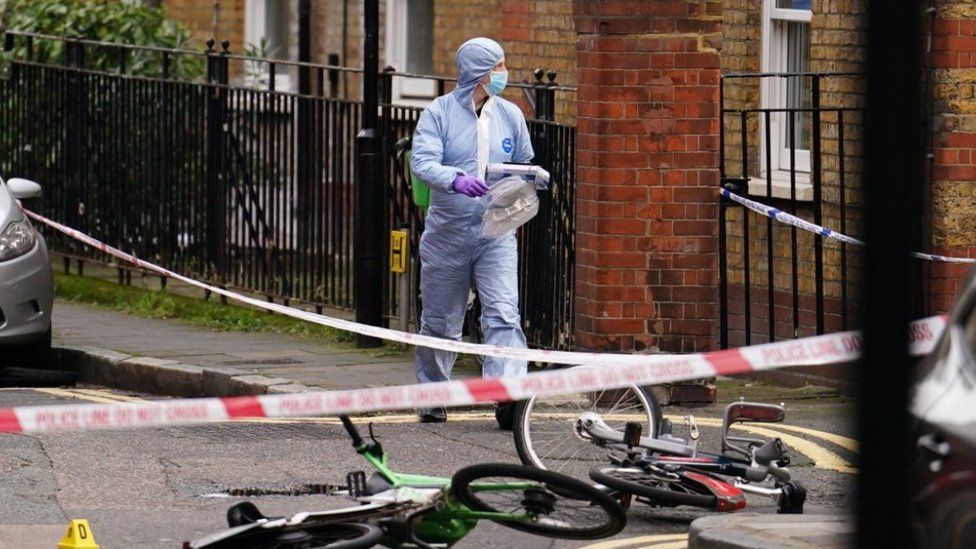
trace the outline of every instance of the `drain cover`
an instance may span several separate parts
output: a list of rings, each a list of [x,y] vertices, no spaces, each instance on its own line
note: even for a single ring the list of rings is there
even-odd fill
[[[258,359],[250,359],[226,361],[222,362],[222,364],[230,366],[257,365],[281,365],[304,364],[304,362],[295,358],[285,357],[280,358]]]
[[[225,442],[296,439],[301,440],[333,440],[344,436],[338,426],[325,424],[303,423],[267,424],[258,423],[245,423],[241,424],[220,424],[184,426],[163,428],[173,437],[198,437],[210,441]]]
[[[222,495],[241,497],[276,496],[330,495],[334,493],[340,488],[336,485],[330,484],[307,483],[299,486],[262,486],[234,487],[224,488],[218,492]]]

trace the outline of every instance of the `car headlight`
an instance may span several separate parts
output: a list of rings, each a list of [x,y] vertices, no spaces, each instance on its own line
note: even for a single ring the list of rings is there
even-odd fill
[[[4,261],[12,259],[27,253],[34,248],[36,241],[36,237],[34,229],[28,220],[24,219],[14,221],[7,225],[0,237],[0,261]]]

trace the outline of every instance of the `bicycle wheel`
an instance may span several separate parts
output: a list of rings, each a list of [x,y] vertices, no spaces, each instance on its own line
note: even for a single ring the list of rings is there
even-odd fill
[[[714,495],[701,494],[689,491],[681,482],[680,477],[666,478],[647,471],[639,467],[624,467],[612,465],[604,465],[591,469],[590,476],[593,481],[612,489],[647,499],[653,504],[669,506],[686,505],[715,510],[717,499]]]
[[[648,388],[633,385],[628,388],[579,393],[571,393],[541,397],[534,397],[518,403],[515,413],[514,432],[516,448],[522,463],[542,469],[552,470],[580,480],[589,481],[589,469],[608,462],[608,449],[580,434],[575,423],[583,412],[593,412],[599,414],[609,427],[622,432],[628,420],[642,423],[644,436],[656,437],[662,418],[660,407],[656,399]]]
[[[268,527],[255,523],[236,527],[224,532],[200,540],[190,545],[194,549],[362,549],[372,547],[379,543],[383,536],[382,528],[368,523],[330,523],[315,525],[304,524],[289,526],[278,526]]]
[[[506,513],[523,518],[499,519],[494,521],[517,530],[550,537],[570,539],[594,539],[611,536],[622,530],[627,520],[624,511],[614,499],[584,482],[551,472],[515,464],[488,463],[470,466],[459,470],[452,478],[452,494],[462,503],[475,511]],[[514,484],[524,485],[527,481],[534,484],[528,490],[522,486],[504,486]]]

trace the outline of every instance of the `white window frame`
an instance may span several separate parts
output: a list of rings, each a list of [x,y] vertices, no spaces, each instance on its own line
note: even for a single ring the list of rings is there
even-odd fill
[[[386,38],[385,45],[387,64],[392,66],[399,72],[406,72],[408,48],[407,8],[408,0],[387,0],[386,9]],[[430,79],[422,79],[399,77],[394,77],[392,84],[392,99],[394,103],[422,107],[427,105],[436,97],[437,89],[437,81]]]
[[[265,36],[266,20],[266,9],[268,0],[245,0],[245,27],[244,40],[245,44],[259,45]],[[297,92],[297,87],[290,74],[290,66],[277,65],[275,73],[275,91],[286,92]],[[245,86],[268,90],[269,67],[267,63],[260,63],[260,75],[256,78],[250,75],[245,75]]]
[[[767,195],[767,178],[773,180],[772,196],[789,199],[791,181],[789,144],[786,129],[788,118],[785,113],[771,113],[770,118],[770,133],[766,136],[764,120],[761,115],[758,122],[760,135],[759,164],[760,177],[750,177],[749,186],[750,195]],[[812,10],[776,8],[776,0],[763,0],[762,35],[762,72],[769,73],[787,72],[786,58],[787,36],[784,28],[786,23],[795,22],[810,24],[812,20]],[[796,195],[797,200],[812,200],[812,188],[810,184],[811,151],[798,148],[795,153],[795,180],[797,184]],[[786,103],[786,79],[769,77],[761,79],[761,107],[783,107]],[[768,139],[772,156],[769,163],[773,173],[767,174],[766,156]]]

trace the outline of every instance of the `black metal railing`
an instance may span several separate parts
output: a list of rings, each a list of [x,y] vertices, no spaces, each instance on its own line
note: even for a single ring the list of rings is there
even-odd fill
[[[218,50],[212,40],[204,52],[147,48],[13,32],[5,34],[5,76],[0,82],[0,174],[30,177],[45,185],[40,211],[140,256],[191,276],[276,299],[344,309],[353,308],[353,245],[356,135],[361,126],[362,102],[344,97],[342,80],[363,78],[362,70],[338,66],[336,58],[326,65],[262,59],[231,54],[225,41]],[[513,84],[527,92],[537,116],[528,122],[538,163],[553,172],[553,193],[543,197],[539,215],[520,234],[523,316],[532,345],[563,348],[571,344],[575,220],[573,209],[575,127],[554,123],[555,94],[572,90],[555,85],[555,74],[537,71],[535,84]],[[393,172],[392,145],[397,138],[411,134],[422,109],[394,104],[389,93],[394,78],[434,78],[441,93],[449,88],[452,79],[403,74],[390,70],[378,75],[385,99],[380,106],[387,211],[384,229],[410,227],[415,261],[423,216]],[[109,258],[57,235],[49,234],[51,249],[71,259],[111,262]],[[392,276],[382,291],[388,315],[399,315]],[[280,88],[281,73],[299,77],[300,91]]]
[[[860,178],[863,75],[853,73],[725,74],[721,81],[721,184],[725,189],[847,234],[858,230],[861,213],[861,183]],[[721,197],[719,206],[720,344],[724,348],[841,330],[853,325],[860,311],[856,289],[860,267],[859,256],[850,251],[849,245],[788,226]]]

